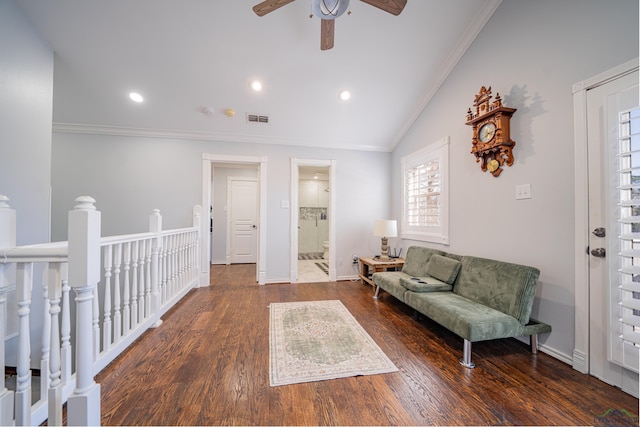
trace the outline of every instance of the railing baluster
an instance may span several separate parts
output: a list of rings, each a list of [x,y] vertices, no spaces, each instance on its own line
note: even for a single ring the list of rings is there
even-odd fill
[[[131,252],[132,262],[132,278],[131,301],[131,328],[134,329],[138,322],[137,317],[137,306],[138,308],[137,300],[138,296],[137,292],[138,284],[138,253],[139,243],[136,239],[136,241],[132,242],[132,248]]]
[[[50,307],[48,285],[49,287],[48,278],[42,283],[43,295],[43,316],[42,323],[41,346],[41,351],[40,370],[41,374],[40,379],[40,400],[47,401],[49,384],[49,377],[47,374],[49,370],[51,328]]]
[[[112,313],[111,288],[112,266],[112,259],[113,247],[110,245],[104,247],[104,279],[105,285],[104,289],[103,316],[103,351],[107,351],[110,349],[112,340],[112,321],[111,317]]]
[[[130,283],[129,277],[130,275],[131,247],[131,243],[127,241],[124,245],[124,277],[123,300],[123,310],[122,314],[123,324],[123,328],[122,335],[123,337],[127,335],[130,329]]]
[[[166,290],[168,279],[167,281],[168,267],[167,269],[168,261],[167,257],[168,249],[168,236],[163,236],[162,239],[161,266],[162,275],[161,278],[161,290],[162,304],[166,303],[167,299],[167,290]]]
[[[152,265],[152,248],[154,239],[147,240],[146,249],[146,266],[147,270],[146,272],[145,295],[145,311],[146,317],[152,316],[152,303],[151,299],[152,289],[152,268],[155,268]]]
[[[51,326],[50,341],[51,345],[50,352],[49,368],[48,372],[41,372],[41,376],[49,376],[48,401],[48,425],[58,426],[62,424],[63,405],[62,396],[61,365],[61,352],[59,322],[60,305],[62,293],[61,272],[61,263],[50,263],[48,271],[48,297],[50,301],[50,322]]]
[[[167,234],[164,238],[163,250],[165,254],[164,276],[164,280],[165,284],[163,304],[166,304],[170,300],[171,294],[171,236]]]
[[[195,246],[194,242],[195,240],[195,236],[193,232],[189,233],[189,258],[188,262],[189,276],[190,281],[194,279],[195,278],[194,257]]]
[[[66,385],[70,383],[72,374],[72,364],[73,350],[70,343],[71,334],[70,311],[70,287],[68,281],[68,264],[64,263],[61,267],[62,302],[61,337],[61,376],[62,384]]]
[[[167,235],[165,238],[166,242],[165,245],[166,249],[165,254],[166,252],[165,261],[166,275],[165,279],[166,283],[165,296],[165,300],[162,302],[166,303],[170,299],[171,295],[172,279],[171,274],[172,258],[171,235]]]
[[[179,267],[180,281],[180,285],[179,289],[182,290],[186,285],[186,255],[187,245],[186,232],[179,235],[180,246],[179,251],[180,249],[179,261],[180,265]]]
[[[30,334],[29,319],[31,299],[33,268],[33,263],[18,263],[17,268],[17,277],[16,290],[18,309],[18,326],[19,330],[18,341],[17,378],[15,398],[15,426],[31,425],[31,381],[30,358],[31,347],[30,346]]]
[[[146,240],[141,240],[139,246],[139,270],[140,276],[138,292],[138,322],[141,323],[145,318],[145,295],[146,281],[145,277],[146,269]]]
[[[171,283],[171,292],[170,294],[172,298],[176,294],[177,270],[177,238],[175,234],[171,236],[171,273],[170,277]]]
[[[162,238],[161,234],[162,228],[162,217],[158,209],[154,209],[150,217],[150,232],[155,233],[151,241],[151,282],[152,308],[155,319],[155,322],[152,327],[158,327],[162,324],[161,313],[162,300],[161,299],[162,261],[161,257],[162,245]]]
[[[113,321],[114,343],[118,343],[122,335],[121,298],[121,284],[120,279],[121,275],[122,249],[122,243],[117,243],[114,248],[114,266],[113,270],[114,280],[113,304],[114,308]]]
[[[98,359],[100,352],[100,344],[101,338],[99,321],[100,313],[99,294],[97,285],[96,285],[93,293],[92,306],[92,339],[93,357],[93,361],[96,361]],[[100,257],[100,254],[97,255]],[[98,271],[98,275],[100,274]]]

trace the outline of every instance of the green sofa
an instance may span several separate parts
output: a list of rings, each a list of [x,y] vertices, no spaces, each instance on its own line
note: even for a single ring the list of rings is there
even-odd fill
[[[461,256],[434,249],[413,246],[408,249],[404,265],[401,271],[390,271],[374,273],[372,279],[376,286],[374,298],[379,298],[381,288],[425,316],[435,321],[464,339],[463,357],[459,363],[468,368],[476,367],[471,358],[471,342],[530,335],[531,353],[537,353],[537,334],[551,332],[551,326],[530,318],[539,272],[536,268],[516,264],[470,256]]]

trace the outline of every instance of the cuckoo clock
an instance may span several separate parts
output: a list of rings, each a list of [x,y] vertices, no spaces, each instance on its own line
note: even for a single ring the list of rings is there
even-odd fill
[[[472,148],[471,152],[476,158],[476,162],[480,162],[482,171],[489,171],[495,178],[501,174],[503,165],[511,166],[514,160],[512,150],[516,143],[510,137],[510,118],[517,109],[504,107],[500,96],[497,92],[495,99],[492,102],[491,87],[487,88],[483,86],[475,97],[473,107],[468,109],[466,125],[473,126]]]

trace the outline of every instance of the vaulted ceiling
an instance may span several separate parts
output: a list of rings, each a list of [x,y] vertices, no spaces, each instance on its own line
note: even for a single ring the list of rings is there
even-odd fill
[[[395,16],[357,0],[351,0],[350,10],[335,21],[335,45],[331,50],[320,51],[320,18],[311,17],[311,0],[296,0],[260,18],[251,9],[260,0],[14,0],[55,53],[54,88],[54,128],[71,132],[141,135],[384,151],[393,150],[502,0],[409,0],[401,15]],[[133,103],[127,96],[132,90],[144,96],[143,103]],[[248,122],[248,114],[268,117],[268,123]],[[351,100],[341,101],[337,96],[341,89],[351,90]],[[256,78],[262,82],[262,91],[252,91],[249,83]]]

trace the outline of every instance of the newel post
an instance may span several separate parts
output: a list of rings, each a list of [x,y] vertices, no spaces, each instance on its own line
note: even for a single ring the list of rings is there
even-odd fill
[[[8,197],[0,194],[0,254],[7,250],[16,246],[16,211],[10,207]],[[9,281],[5,274],[6,265],[0,259],[0,320],[1,324],[0,331],[0,366],[5,366],[5,347],[6,325],[3,320],[6,318],[6,298]],[[0,378],[0,425],[6,426],[12,425],[13,421],[14,392],[9,390],[5,386],[4,374]]]
[[[152,326],[153,328],[157,328],[162,324],[161,313],[161,298],[159,290],[159,268],[160,270],[159,254],[162,248],[162,240],[161,236],[162,226],[162,217],[158,209],[154,209],[150,216],[150,232],[155,233],[152,243],[151,260],[151,302],[152,310],[156,320]]]
[[[93,347],[93,303],[94,291],[100,278],[101,213],[94,206],[95,200],[90,197],[85,196],[77,198],[75,208],[68,213],[68,271],[69,285],[75,290],[76,297],[76,386],[73,393],[68,400],[68,425],[97,426],[101,423],[100,402],[100,385],[94,382],[93,371],[94,352]]]

